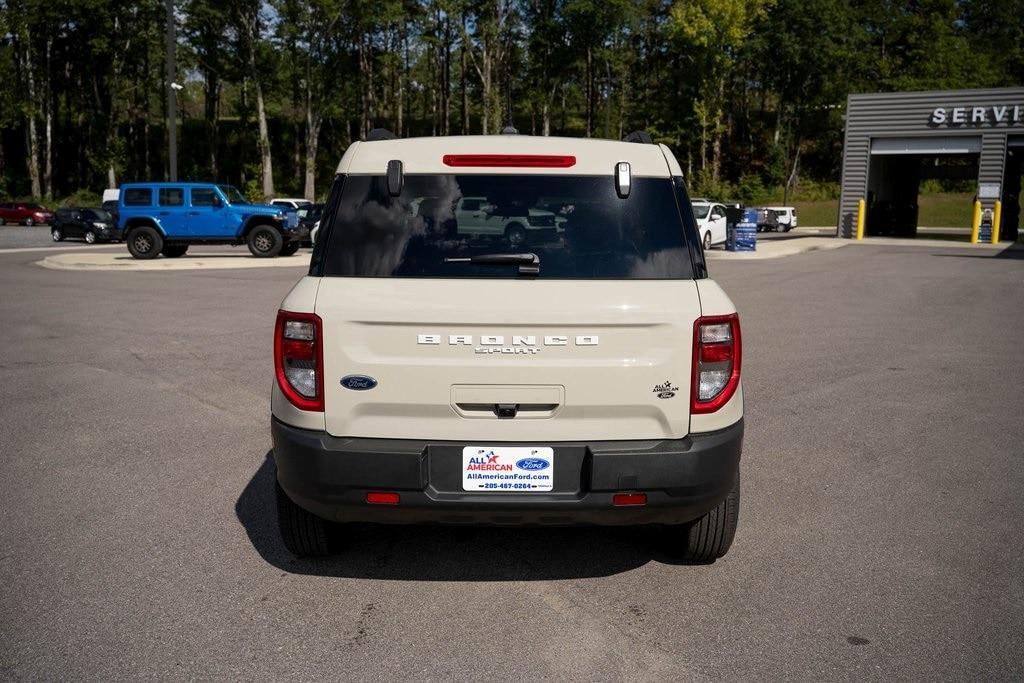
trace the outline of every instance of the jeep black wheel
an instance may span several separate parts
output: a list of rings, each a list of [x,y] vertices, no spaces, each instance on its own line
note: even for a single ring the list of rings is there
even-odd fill
[[[177,258],[182,256],[188,251],[188,245],[165,245],[161,253],[167,258]]]
[[[296,254],[301,246],[299,241],[293,241],[283,246],[280,252],[280,256],[290,256]]]
[[[525,228],[516,222],[507,228],[505,234],[510,245],[514,247],[518,247],[524,244],[527,239],[527,233]]]
[[[726,555],[733,541],[737,527],[740,497],[740,480],[739,473],[727,497],[708,513],[694,521],[677,529],[682,535],[677,540],[680,546],[677,551],[682,560],[695,563],[711,562]]]
[[[281,234],[272,226],[261,225],[254,228],[249,234],[247,238],[247,244],[252,255],[259,258],[272,257],[276,256],[280,253],[283,246],[283,240]]]
[[[54,242],[59,242],[64,240],[64,236],[61,229],[56,227],[51,230],[51,237]]]
[[[154,228],[150,226],[141,226],[131,230],[127,239],[127,247],[132,256],[137,259],[152,259],[157,257],[163,249],[163,239],[159,232]]]
[[[332,550],[331,535],[333,524],[309,512],[292,501],[275,479],[278,520],[280,534],[285,546],[290,552],[299,557],[320,556],[329,554]]]

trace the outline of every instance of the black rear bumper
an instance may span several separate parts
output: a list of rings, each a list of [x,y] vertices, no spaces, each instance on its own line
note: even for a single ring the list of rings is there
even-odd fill
[[[584,524],[617,525],[688,522],[702,515],[723,500],[737,477],[743,436],[743,421],[717,432],[689,436],[676,440],[573,442],[546,443],[555,451],[554,491],[541,493],[467,492],[461,489],[461,451],[469,442],[339,438],[320,432],[291,427],[272,417],[272,432],[279,483],[293,501],[318,516],[339,522],[420,523],[523,525],[565,525]],[[613,507],[612,496],[624,492],[644,492],[648,500],[644,506]],[[367,504],[367,492],[399,492],[401,501],[396,505]],[[471,445],[515,445],[479,440]]]

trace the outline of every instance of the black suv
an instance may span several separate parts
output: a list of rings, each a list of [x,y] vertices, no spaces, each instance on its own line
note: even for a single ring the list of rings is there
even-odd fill
[[[99,208],[69,208],[59,208],[55,213],[51,228],[51,235],[53,240],[58,242],[70,237],[80,238],[90,244],[100,241],[110,241],[116,239],[115,221],[112,215],[106,210]]]

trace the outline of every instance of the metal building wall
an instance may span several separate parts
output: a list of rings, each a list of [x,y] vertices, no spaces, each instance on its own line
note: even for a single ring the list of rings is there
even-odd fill
[[[866,197],[872,138],[897,137],[945,137],[961,135],[980,136],[982,140],[979,167],[979,183],[1002,183],[1006,152],[1007,133],[1024,133],[1024,87],[1013,88],[861,94],[853,94],[848,97],[838,225],[841,237],[852,237],[855,232],[858,199]],[[932,122],[932,112],[939,107],[945,108],[948,114],[955,107],[967,107],[967,122],[960,124]],[[988,118],[985,123],[970,123],[971,107],[988,107]],[[1009,108],[1007,120],[994,124],[991,120],[992,106]],[[1019,108],[1020,120],[1012,122],[1015,106]],[[982,200],[987,209],[995,203],[991,200]]]

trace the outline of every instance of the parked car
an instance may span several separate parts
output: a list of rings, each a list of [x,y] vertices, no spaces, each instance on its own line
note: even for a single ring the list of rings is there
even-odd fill
[[[309,231],[299,225],[296,211],[273,206],[249,204],[237,189],[231,186],[208,183],[135,183],[122,185],[119,203],[118,234],[125,240],[132,257],[151,260],[161,254],[172,258],[182,256],[191,244],[247,244],[250,251],[256,257],[288,256],[294,254]]]
[[[713,245],[726,243],[727,232],[726,208],[724,204],[705,201],[692,201],[691,204],[693,212],[704,249],[710,249]]]
[[[539,238],[553,237],[567,222],[565,218],[559,217],[552,211],[532,207],[516,206],[515,202],[506,200],[500,206],[486,197],[461,197],[455,207],[456,234],[482,237],[503,237],[514,247]]]
[[[270,200],[269,205],[276,206],[288,209],[297,209],[314,204],[310,200],[295,198],[275,198]]]
[[[795,207],[775,206],[764,207],[764,210],[773,212],[775,216],[774,226],[773,230],[781,232],[788,232],[798,226],[797,214]]]
[[[774,210],[764,207],[756,208],[757,214],[757,232],[776,231],[779,227],[777,214]]]
[[[53,218],[53,212],[38,204],[19,202],[0,203],[0,225],[12,223],[28,226],[39,224],[49,224]]]
[[[299,224],[309,230],[309,238],[302,246],[311,246],[315,242],[316,232],[324,206],[324,204],[320,203],[318,204],[310,204],[299,207],[296,211],[299,219]]]
[[[51,236],[54,242],[58,242],[70,237],[83,239],[87,243],[92,244],[98,241],[108,241],[116,239],[116,224],[110,213],[102,208],[75,207],[60,208],[55,212],[51,227]]]
[[[709,562],[727,553],[736,531],[743,428],[740,325],[735,306],[708,273],[679,165],[669,148],[651,143],[497,135],[353,142],[338,167],[329,220],[324,220],[309,273],[286,296],[276,317],[271,417],[279,528],[286,548],[298,556],[329,553],[348,522],[537,525],[655,525],[675,555],[692,562]],[[488,240],[452,235],[453,198],[473,198],[474,208],[516,204],[515,215],[542,218],[553,228],[553,212],[532,213],[534,206],[574,206],[562,237],[524,247],[505,224],[512,210],[500,210]]]

